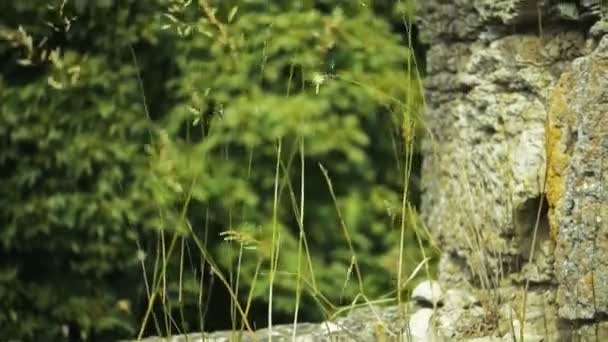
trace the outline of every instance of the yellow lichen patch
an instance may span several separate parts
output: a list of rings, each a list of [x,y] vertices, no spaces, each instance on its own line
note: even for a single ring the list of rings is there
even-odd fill
[[[376,341],[381,342],[387,341],[387,331],[386,327],[384,323],[380,321],[376,321],[374,325],[374,333]]]
[[[541,52],[543,51],[543,40],[535,35],[530,36],[525,36],[521,41],[516,47],[516,55],[518,59],[536,63],[540,63],[544,62],[544,58]]]
[[[535,64],[544,62],[542,53],[543,49],[543,41],[538,36],[530,34],[531,35],[517,35],[506,37],[500,41],[500,48],[504,53],[505,56],[513,56],[514,59],[519,62],[525,62]]]
[[[605,81],[602,80],[608,72],[608,58],[604,59],[592,59],[590,64],[589,79],[589,83],[587,86],[587,90],[591,96],[598,97],[603,93],[605,93],[605,89],[602,85]]]
[[[547,174],[545,191],[549,207],[550,238],[555,241],[557,236],[558,224],[555,213],[555,209],[562,199],[564,190],[564,172],[569,162],[569,157],[567,151],[569,139],[569,129],[573,126],[575,119],[574,113],[570,109],[568,105],[568,95],[573,86],[572,73],[566,72],[562,76],[553,91],[549,99],[549,106],[546,125],[546,140]]]
[[[580,283],[579,294],[582,298],[587,300],[590,301],[593,299],[594,287],[594,276],[593,272],[587,272],[583,277],[579,283]]]

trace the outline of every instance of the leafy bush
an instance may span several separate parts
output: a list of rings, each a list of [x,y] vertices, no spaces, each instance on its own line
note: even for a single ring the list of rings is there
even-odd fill
[[[224,273],[244,304],[251,289],[254,300],[251,319],[264,326],[267,296],[272,245],[279,239],[280,246],[273,306],[278,320],[294,314],[298,275],[307,285],[299,315],[302,320],[318,319],[324,314],[318,304],[321,297],[337,305],[347,305],[360,291],[349,247],[321,165],[327,170],[342,217],[351,237],[366,295],[372,298],[395,288],[390,273],[396,274],[403,171],[403,140],[400,134],[407,97],[417,98],[406,68],[412,55],[403,37],[394,32],[396,11],[390,2],[366,6],[356,2],[224,1],[214,4],[159,0],[150,2],[72,1],[46,6],[27,2],[0,3],[0,10],[9,20],[0,29],[2,69],[0,75],[0,149],[2,243],[0,247],[0,335],[28,339],[52,339],[79,330],[80,338],[110,338],[134,336],[148,310],[148,295],[160,291],[145,331],[161,333],[200,329],[201,298],[214,288],[213,303],[227,312],[207,319],[207,328],[230,327],[229,297],[216,292],[224,286],[215,277]],[[313,266],[298,256],[300,176],[304,167],[304,228]],[[420,253],[409,229],[405,273],[414,269]],[[274,202],[275,167],[281,144],[277,206]],[[201,261],[201,249],[200,240],[209,248],[209,259]],[[140,263],[144,265],[148,282],[144,282]],[[322,300],[325,310],[336,309]]]

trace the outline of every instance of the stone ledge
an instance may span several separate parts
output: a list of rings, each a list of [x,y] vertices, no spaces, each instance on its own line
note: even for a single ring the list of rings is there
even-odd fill
[[[406,325],[400,323],[398,306],[392,307],[377,307],[356,309],[346,316],[322,323],[298,323],[295,338],[296,342],[312,342],[359,341],[363,342],[372,341],[391,341],[398,340],[398,333]],[[144,342],[200,342],[204,341],[215,342],[244,341],[243,342],[256,341],[260,342],[269,341],[269,329],[259,329],[252,334],[248,332],[221,331],[209,333],[193,333],[185,335],[177,335],[169,337],[148,337],[140,340]],[[273,325],[272,334],[272,341],[280,342],[287,341],[293,341],[293,324]]]

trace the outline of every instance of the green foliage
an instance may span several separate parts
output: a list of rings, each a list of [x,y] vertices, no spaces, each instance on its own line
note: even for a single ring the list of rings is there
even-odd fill
[[[48,327],[46,321],[75,321],[85,329],[114,309],[112,303],[132,292],[129,282],[124,283],[124,288],[116,287],[121,281],[121,275],[135,265],[136,240],[140,227],[152,227],[156,204],[149,202],[150,187],[147,181],[147,161],[139,143],[145,135],[146,123],[141,120],[141,110],[133,99],[137,98],[137,88],[132,67],[119,68],[115,73],[105,73],[111,66],[104,59],[91,56],[79,64],[82,74],[78,84],[57,91],[42,77],[16,87],[7,80],[0,81],[3,90],[0,95],[0,134],[3,144],[0,154],[4,184],[0,192],[2,211],[2,267],[14,271],[1,285],[8,298],[3,298],[2,305],[8,305],[7,325],[19,330],[10,333],[19,336],[39,333]],[[40,312],[39,316],[21,330],[20,322],[33,312]],[[103,80],[95,79],[99,74],[105,74]],[[53,331],[62,327],[55,323]]]
[[[295,308],[298,265],[298,205],[301,170],[299,148],[303,142],[305,182],[304,227],[312,259],[314,275],[304,266],[299,275],[336,305],[347,305],[359,292],[350,252],[320,164],[328,170],[343,219],[350,233],[368,297],[373,298],[395,288],[404,164],[402,128],[406,98],[418,99],[417,86],[406,69],[412,53],[394,27],[401,27],[392,2],[365,5],[357,2],[291,1],[224,1],[211,12],[193,2],[160,0],[147,2],[124,1],[50,1],[54,7],[27,2],[0,3],[0,11],[10,18],[0,29],[0,173],[4,182],[0,190],[0,307],[0,335],[32,340],[56,339],[68,329],[80,329],[81,338],[134,336],[148,306],[140,263],[143,259],[150,285],[158,284],[159,260],[175,233],[186,240],[168,256],[166,300],[154,306],[155,317],[146,327],[151,333],[156,325],[166,334],[162,316],[171,312],[181,330],[199,329],[198,317],[178,318],[181,311],[197,313],[202,273],[205,295],[210,288],[208,271],[192,239],[191,231],[207,244],[214,260],[233,283],[239,278],[239,297],[244,303],[251,288],[259,312],[265,310],[272,229],[274,176],[278,140],[282,142],[278,221],[281,233],[279,262],[274,302],[277,316],[289,317]],[[420,257],[412,230],[408,229],[404,274],[410,275]],[[317,294],[308,286],[300,316],[304,320],[321,318],[322,311],[312,300]],[[246,241],[251,248],[240,251],[240,242]],[[254,283],[257,264],[263,269]],[[263,326],[263,315],[253,318]]]

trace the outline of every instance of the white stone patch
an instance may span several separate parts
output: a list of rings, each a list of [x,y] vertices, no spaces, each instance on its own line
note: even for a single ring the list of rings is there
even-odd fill
[[[414,341],[421,342],[432,341],[432,333],[430,328],[432,316],[435,310],[428,308],[422,308],[413,314],[410,318],[408,326],[409,326],[409,333],[413,340]]]
[[[512,331],[503,336],[503,341],[516,342],[542,342],[545,340],[544,336],[528,333],[524,328],[523,339],[521,337],[521,333],[522,325],[520,321],[515,318],[512,322]],[[512,333],[515,332],[515,334]]]
[[[545,149],[545,145],[546,135],[545,128],[543,123],[534,123],[520,134],[512,151],[510,157],[512,165],[511,172],[513,179],[513,198],[514,206],[516,207],[524,203],[528,198],[534,198],[537,194],[542,193],[543,188],[546,162]],[[528,109],[532,113],[543,113],[542,109],[542,105],[536,103],[534,109]],[[536,116],[541,115],[539,114],[529,115]]]
[[[342,330],[342,328],[338,325],[332,322],[324,322],[323,325],[324,329],[327,334],[330,334],[338,332]]]
[[[412,299],[420,303],[426,303],[435,306],[441,302],[443,298],[443,294],[440,286],[438,282],[433,280],[426,280],[417,285],[414,289],[412,293]]]

